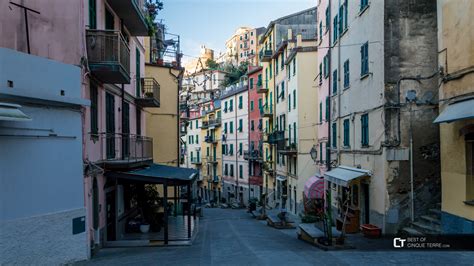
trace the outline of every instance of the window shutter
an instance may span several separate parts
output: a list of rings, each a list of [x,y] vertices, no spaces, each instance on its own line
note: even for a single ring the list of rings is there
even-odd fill
[[[329,103],[330,100],[329,97],[326,97],[326,114],[325,118],[326,116],[326,121],[329,121],[330,116]]]

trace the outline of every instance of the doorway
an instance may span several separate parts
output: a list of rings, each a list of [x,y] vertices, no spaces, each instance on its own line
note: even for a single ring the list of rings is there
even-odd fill
[[[361,201],[362,201],[360,205],[361,207],[361,217],[363,220],[365,224],[371,223],[370,222],[370,214],[369,195],[369,184],[367,183],[361,183]]]
[[[106,194],[106,206],[107,206],[106,211],[107,221],[106,219],[107,225],[107,241],[115,241],[116,239],[116,194],[115,190],[111,191]]]

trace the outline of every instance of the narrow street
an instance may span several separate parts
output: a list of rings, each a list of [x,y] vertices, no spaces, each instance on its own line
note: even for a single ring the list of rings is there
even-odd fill
[[[265,222],[255,220],[244,210],[220,209],[204,209],[204,216],[201,220],[198,236],[192,246],[180,247],[110,248],[103,248],[96,257],[86,263],[79,264],[104,265],[128,264],[139,265],[290,265],[358,265],[362,264],[369,265],[401,264],[420,265],[444,265],[454,262],[458,265],[474,265],[474,252],[381,252],[343,251],[325,252],[296,238],[296,230],[278,230],[268,227]]]

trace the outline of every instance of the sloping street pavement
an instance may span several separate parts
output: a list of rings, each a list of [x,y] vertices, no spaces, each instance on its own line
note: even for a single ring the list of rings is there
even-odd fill
[[[458,265],[474,265],[474,252],[438,252],[434,251],[422,252],[386,252],[340,251],[326,252],[301,241],[296,238],[296,230],[288,230],[280,231],[269,227],[263,222],[252,219],[245,210],[218,209],[204,209],[204,216],[201,220],[198,236],[192,246],[180,247],[115,248],[103,249],[90,261],[80,264],[105,265],[235,265],[362,265],[392,265],[396,264],[425,265],[446,265],[454,262]]]

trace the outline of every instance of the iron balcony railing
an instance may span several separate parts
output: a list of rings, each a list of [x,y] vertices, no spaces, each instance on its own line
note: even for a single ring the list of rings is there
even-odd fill
[[[281,142],[284,142],[285,138],[284,135],[284,131],[276,130],[269,134],[268,139],[268,143],[273,144],[277,144]]]
[[[262,155],[259,150],[257,150],[253,149],[255,150],[245,151],[244,152],[244,159],[247,160],[260,160],[262,159]]]
[[[207,162],[210,163],[218,163],[218,158],[213,156],[207,156],[206,159]]]
[[[94,74],[105,83],[130,83],[130,50],[123,36],[119,31],[103,30],[87,30],[86,32],[87,50],[88,62],[92,72]]]
[[[98,133],[96,134],[91,134],[92,137],[98,140],[100,147],[100,156],[99,160],[105,163],[113,163],[122,164],[137,163],[145,161],[153,161],[153,138],[133,134],[119,133]]]
[[[131,35],[134,36],[149,36],[149,31],[147,21],[146,23],[147,10],[145,10],[145,0],[114,0],[112,1],[108,1],[108,3],[113,10],[121,19]],[[147,11],[153,11],[152,9]],[[152,6],[149,7],[152,8]]]
[[[296,155],[298,152],[297,143],[291,143],[291,144],[287,146],[283,146],[278,152],[284,155]]]
[[[209,122],[209,126],[213,126],[218,127],[221,125],[221,118],[216,118],[214,119],[209,119],[208,124]]]
[[[261,116],[267,117],[269,118],[273,117],[273,108],[270,107],[266,105],[265,105],[260,108],[260,112]]]
[[[136,100],[137,104],[143,107],[160,107],[160,86],[158,82],[153,78],[149,77],[141,78],[142,95],[138,98]]]
[[[271,60],[272,56],[272,51],[267,49],[262,49],[261,51],[260,49],[259,55],[260,61],[265,62],[269,62]]]
[[[202,164],[202,162],[200,158],[195,157],[191,157],[191,163],[194,164]]]
[[[205,142],[208,143],[216,143],[217,141],[217,139],[213,136],[205,136]]]

